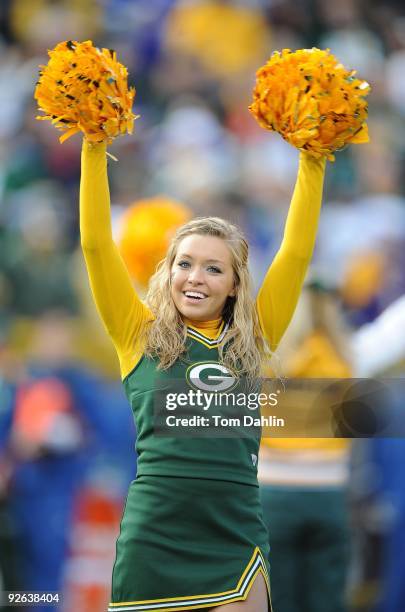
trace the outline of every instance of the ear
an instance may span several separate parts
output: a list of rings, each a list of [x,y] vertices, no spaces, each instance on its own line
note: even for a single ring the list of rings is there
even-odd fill
[[[229,291],[228,297],[235,297],[237,292],[237,288],[234,286],[230,292]]]

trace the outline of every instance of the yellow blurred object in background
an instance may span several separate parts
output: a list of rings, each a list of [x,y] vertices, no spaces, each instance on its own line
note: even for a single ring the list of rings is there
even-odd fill
[[[167,47],[177,53],[184,53],[196,58],[208,72],[216,76],[226,76],[237,73],[250,68],[265,58],[269,47],[269,30],[261,11],[240,7],[216,1],[187,4],[180,4],[174,8],[169,18],[166,34]]]
[[[31,52],[36,50],[41,53],[47,48],[51,48],[56,45],[58,41],[70,38],[78,39],[85,38],[96,38],[102,30],[102,20],[103,16],[102,9],[98,0],[60,0],[56,2],[52,0],[13,0],[10,4],[10,24],[13,34],[18,41],[28,46]],[[3,0],[2,4],[6,4]]]
[[[362,308],[368,305],[371,300],[381,291],[384,283],[385,259],[382,253],[376,252],[368,252],[357,256],[350,262],[346,272],[341,290],[341,294],[346,304],[353,308]]]
[[[155,271],[158,263],[165,257],[170,241],[178,227],[184,224],[192,217],[192,213],[187,207],[180,203],[163,196],[159,196],[137,201],[125,212],[122,221],[122,229],[119,243],[120,251],[132,277],[141,287],[146,288],[148,281]]]

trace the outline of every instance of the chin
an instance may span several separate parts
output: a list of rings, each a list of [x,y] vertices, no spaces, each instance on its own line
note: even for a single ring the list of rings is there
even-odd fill
[[[202,322],[211,320],[219,317],[215,316],[200,310],[197,308],[189,307],[185,307],[177,308],[181,316],[193,320]]]
[[[218,319],[221,315],[216,313],[212,313],[206,310],[206,305],[202,306],[197,304],[194,305],[184,304],[181,299],[173,299],[176,307],[181,316],[193,320],[203,322]]]
[[[209,316],[202,312],[200,312],[196,309],[189,308],[185,308],[185,309],[180,310],[180,314],[185,317],[191,319],[198,321],[202,321],[209,320]]]

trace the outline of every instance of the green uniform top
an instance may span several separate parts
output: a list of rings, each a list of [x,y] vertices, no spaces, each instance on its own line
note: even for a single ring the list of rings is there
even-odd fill
[[[124,381],[124,387],[133,409],[137,429],[138,475],[180,476],[232,481],[257,485],[257,463],[260,438],[260,428],[252,426],[244,427],[244,416],[259,415],[242,406],[232,406],[230,398],[240,398],[243,403],[247,390],[242,381],[232,383],[232,379],[226,371],[224,381],[233,385],[222,394],[228,398],[217,401],[221,394],[211,392],[212,386],[209,377],[223,375],[225,369],[219,362],[218,347],[225,330],[221,332],[216,342],[188,327],[187,354],[183,360],[177,360],[167,371],[158,370],[156,360],[144,356]],[[173,400],[174,393],[187,395],[187,415],[181,413],[175,403],[169,404],[174,411],[167,410],[167,397]],[[207,427],[197,427],[200,436],[194,436],[188,422],[190,416],[200,417],[205,420]],[[186,418],[187,423],[184,427],[172,425],[159,432],[159,425],[166,423],[166,417],[173,419]],[[213,396],[205,411],[204,394]],[[223,421],[225,425],[235,423],[233,427],[220,426]],[[189,392],[194,394],[190,404]],[[159,422],[157,412],[161,418]],[[200,400],[197,395],[199,390]]]
[[[112,237],[105,143],[93,146],[84,141],[82,153],[82,170],[80,200],[80,218],[81,240],[93,295],[101,317],[117,351],[124,385],[134,411],[138,435],[138,474],[148,474],[212,478],[255,483],[259,436],[253,433],[247,438],[177,438],[161,437],[153,434],[153,404],[156,399],[156,389],[170,389],[171,380],[184,380],[192,364],[206,362],[218,363],[218,344],[222,330],[218,322],[195,323],[189,321],[187,365],[180,361],[164,372],[157,370],[155,361],[145,357],[142,336],[143,329],[154,316],[138,296]],[[321,202],[325,160],[317,160],[302,152],[296,186],[291,203],[282,244],[267,273],[256,302],[260,324],[271,349],[275,350],[293,314],[313,251]]]

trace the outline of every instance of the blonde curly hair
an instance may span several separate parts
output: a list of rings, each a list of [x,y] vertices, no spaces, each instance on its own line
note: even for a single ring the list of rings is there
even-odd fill
[[[146,298],[146,302],[155,317],[146,331],[146,355],[159,358],[159,369],[168,369],[178,358],[185,358],[187,328],[171,297],[171,270],[181,241],[192,234],[215,236],[225,241],[231,253],[236,292],[235,297],[228,297],[221,317],[230,325],[219,348],[220,362],[237,376],[246,376],[250,379],[260,376],[264,360],[271,354],[261,330],[254,300],[251,279],[248,267],[248,244],[241,231],[238,227],[220,218],[214,217],[200,217],[192,220],[178,229],[170,244],[166,257],[160,263],[150,282]]]

